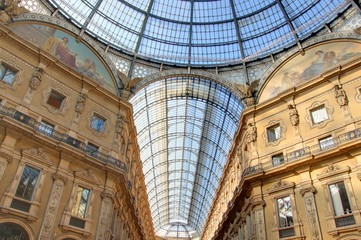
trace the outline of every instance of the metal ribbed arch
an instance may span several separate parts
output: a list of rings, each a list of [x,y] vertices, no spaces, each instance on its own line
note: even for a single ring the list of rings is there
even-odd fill
[[[165,230],[171,235],[178,235],[169,232],[173,225],[180,221],[193,237],[197,237],[201,232],[213,200],[215,196],[228,153],[232,145],[234,135],[238,127],[240,115],[243,109],[243,105],[235,95],[223,86],[209,80],[191,76],[177,76],[151,83],[134,95],[130,100],[134,108],[135,125],[138,132],[140,150],[146,182],[146,186],[155,228],[159,235],[165,237]],[[232,110],[228,103],[232,102]],[[196,96],[200,96],[199,100]]]

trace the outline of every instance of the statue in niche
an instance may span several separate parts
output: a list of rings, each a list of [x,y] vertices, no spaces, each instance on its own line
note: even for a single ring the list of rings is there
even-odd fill
[[[120,114],[118,114],[118,115],[115,126],[115,135],[116,133],[115,139],[118,144],[119,142],[119,149],[121,154],[123,154],[125,153],[126,139],[126,132],[125,127],[126,121],[124,116]]]
[[[31,90],[37,90],[37,89],[39,86],[41,82],[43,74],[44,74],[44,69],[38,67],[33,74],[32,78],[30,80],[29,86]]]
[[[335,95],[337,102],[340,106],[341,107],[348,105],[348,101],[347,96],[341,85],[335,85],[334,89],[335,91]]]
[[[130,142],[127,146],[126,157],[128,162],[129,162],[130,164],[131,160],[133,154],[132,143]]]
[[[293,104],[289,104],[288,107],[289,111],[289,115],[290,121],[292,126],[298,126],[299,122],[299,115],[295,105]]]
[[[82,93],[80,93],[77,99],[77,102],[75,107],[75,111],[77,115],[77,119],[78,118],[80,114],[84,111],[85,102],[86,98],[86,94]]]

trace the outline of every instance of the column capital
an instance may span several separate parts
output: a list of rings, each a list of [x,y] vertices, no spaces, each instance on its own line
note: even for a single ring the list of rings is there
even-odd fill
[[[308,186],[310,187],[302,188],[300,191],[300,195],[301,193],[302,197],[306,194],[305,193],[309,192],[314,193],[316,192],[316,188],[313,186]]]

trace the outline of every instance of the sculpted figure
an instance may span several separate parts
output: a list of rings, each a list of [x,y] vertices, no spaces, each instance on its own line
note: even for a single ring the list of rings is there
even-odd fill
[[[253,96],[253,95],[256,91],[258,86],[259,80],[255,81],[253,81],[250,85],[248,84],[244,85],[242,84],[235,84],[235,87],[245,96],[243,99],[246,106],[251,106],[255,104],[255,100]]]
[[[125,151],[126,139],[125,123],[126,124],[125,118],[123,115],[119,114],[118,115],[117,120],[115,125],[115,129],[116,139],[117,143],[119,143],[119,147],[121,155],[122,153],[123,155]]]
[[[289,111],[289,115],[290,121],[292,126],[298,126],[299,122],[299,115],[295,105],[289,104],[288,107]]]
[[[248,123],[248,127],[246,133],[246,142],[248,143],[255,142],[257,139],[257,129],[254,123]]]
[[[75,107],[75,111],[77,114],[78,117],[84,110],[85,102],[86,98],[86,94],[82,93],[80,93],[77,99],[77,102]]]
[[[34,72],[29,84],[29,86],[32,90],[36,90],[39,86],[41,82],[42,77],[44,73],[44,69],[42,68],[36,68],[35,72]]]
[[[340,106],[341,107],[346,106],[348,103],[348,101],[345,91],[343,90],[341,85],[336,85],[334,89],[335,91],[335,96],[337,101]]]

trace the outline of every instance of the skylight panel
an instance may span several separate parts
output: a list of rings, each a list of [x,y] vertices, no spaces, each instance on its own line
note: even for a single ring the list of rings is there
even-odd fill
[[[152,8],[151,13],[152,15],[167,19],[171,21],[173,21],[190,22],[191,10],[191,5],[189,2],[176,0],[177,1],[161,0],[155,0]]]
[[[194,1],[194,7],[193,22],[197,23],[198,22],[215,22],[228,20],[233,18],[229,0],[218,0],[214,1]]]

